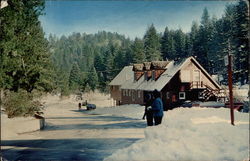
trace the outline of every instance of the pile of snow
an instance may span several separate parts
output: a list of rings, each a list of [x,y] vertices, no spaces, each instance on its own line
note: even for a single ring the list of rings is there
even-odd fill
[[[22,135],[19,134],[40,130],[41,124],[40,125],[40,120],[33,117],[24,117],[8,118],[6,114],[5,113],[1,113],[1,140],[19,140],[23,139]],[[28,135],[29,139],[33,138],[32,136]]]
[[[247,84],[245,85],[236,87],[236,89],[235,87],[233,91],[234,97],[235,97],[240,101],[249,101],[249,95],[248,97],[249,93],[249,85]]]
[[[249,113],[243,113],[235,112],[235,126],[230,125],[230,114],[228,109],[222,108],[217,109],[205,108],[179,108],[171,111],[165,112],[165,116],[161,125],[152,127],[147,127],[145,130],[145,139],[140,140],[128,147],[127,148],[118,150],[106,159],[106,161],[129,160],[198,160],[249,160]]]
[[[90,111],[89,114],[106,114],[118,116],[122,116],[131,118],[140,119],[143,117],[144,112],[145,108],[144,106],[136,105],[123,105],[119,106],[112,107],[98,108],[97,106],[97,109],[93,111]]]
[[[202,102],[200,103],[200,107],[224,107],[225,105],[225,103],[221,102],[210,101],[206,102]]]

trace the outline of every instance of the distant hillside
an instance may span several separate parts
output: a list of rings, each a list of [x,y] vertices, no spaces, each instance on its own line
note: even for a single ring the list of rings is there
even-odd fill
[[[102,31],[95,34],[86,34],[74,33],[67,37],[63,36],[59,38],[55,36],[50,35],[48,39],[50,45],[51,59],[55,67],[58,79],[57,84],[61,87],[66,85],[69,80],[71,72],[74,64],[80,70],[75,72],[77,76],[78,74],[78,78],[73,78],[79,80],[75,80],[76,86],[81,86],[82,91],[87,86],[91,84],[93,89],[99,87],[105,90],[106,82],[110,81],[122,68],[124,66],[131,62],[131,58],[130,52],[128,52],[130,46],[132,42],[124,36],[114,33]],[[93,83],[94,80],[87,80],[90,74],[92,76],[97,75],[95,85]],[[114,60],[120,60],[115,62]],[[100,81],[98,86],[98,80]],[[73,87],[74,89],[78,87]]]

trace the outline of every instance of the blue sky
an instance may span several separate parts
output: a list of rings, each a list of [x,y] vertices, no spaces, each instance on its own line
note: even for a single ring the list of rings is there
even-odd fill
[[[220,18],[224,12],[226,4],[233,2],[231,1],[165,1],[147,1],[139,0],[135,1],[127,0],[93,1],[80,0],[66,1],[68,0],[54,1],[50,1],[46,1],[45,10],[45,15],[40,17],[43,28],[47,36],[51,33],[59,36],[64,35],[68,35],[74,32],[87,33],[87,34],[94,33],[105,30],[105,31],[116,32],[125,36],[133,39],[136,37],[142,38],[149,25],[154,24],[158,32],[163,32],[166,26],[170,29],[177,29],[181,28],[184,32],[189,32],[191,27],[192,21],[200,22],[200,19],[204,8],[207,7],[211,18],[213,15]]]

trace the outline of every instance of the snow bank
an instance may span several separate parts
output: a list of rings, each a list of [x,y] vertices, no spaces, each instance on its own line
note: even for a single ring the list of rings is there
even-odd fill
[[[145,130],[145,139],[140,140],[125,149],[118,150],[106,159],[106,161],[129,160],[198,160],[247,160],[249,157],[249,113],[243,113],[235,112],[235,122],[236,126],[232,126],[230,123],[230,114],[228,109],[221,108],[217,109],[205,108],[179,108],[165,113],[165,116],[161,125],[152,127],[147,127]]]
[[[206,102],[200,102],[199,106],[200,104],[200,107],[224,107],[225,105],[225,103],[213,101],[210,101]]]
[[[249,85],[242,85],[244,86],[239,86],[235,88],[234,87],[233,94],[234,92],[234,97],[235,97],[240,101],[249,101],[249,95],[248,97],[249,93]]]
[[[111,107],[99,108],[95,109],[97,110],[91,111],[90,110],[89,114],[106,114],[118,116],[122,116],[131,118],[140,119],[143,117],[144,112],[145,108],[144,106],[136,105],[123,105],[119,106]]]
[[[18,134],[24,133],[36,131],[41,129],[42,125],[42,120],[34,118],[35,117],[24,117],[8,118],[6,114],[2,113],[1,114],[1,139],[4,140],[17,140],[23,138]]]

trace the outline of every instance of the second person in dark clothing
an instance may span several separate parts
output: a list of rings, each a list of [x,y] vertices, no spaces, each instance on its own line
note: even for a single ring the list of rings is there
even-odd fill
[[[152,106],[153,116],[155,124],[156,125],[157,125],[161,124],[163,115],[164,115],[163,112],[163,103],[160,96],[160,92],[156,90],[153,91],[154,100],[151,106]]]
[[[152,96],[150,94],[146,94],[145,99],[145,112],[143,118],[144,120],[146,115],[147,125],[149,126],[153,126],[153,111],[151,110],[150,109],[151,106],[153,101]]]

